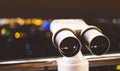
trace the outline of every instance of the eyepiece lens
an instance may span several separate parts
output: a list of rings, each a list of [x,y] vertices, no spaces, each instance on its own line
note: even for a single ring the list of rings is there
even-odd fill
[[[65,56],[70,57],[75,55],[79,52],[80,46],[80,45],[77,39],[75,38],[70,37],[65,39],[64,39],[62,43],[61,44],[60,49],[59,49],[61,54]]]
[[[109,41],[106,37],[102,36],[98,36],[96,37],[92,40],[92,41],[90,45],[90,48],[93,54],[99,55],[103,54],[108,50],[109,46]]]

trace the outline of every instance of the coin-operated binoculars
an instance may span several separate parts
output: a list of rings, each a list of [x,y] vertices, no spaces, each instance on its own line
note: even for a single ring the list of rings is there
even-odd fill
[[[85,46],[91,53],[97,55],[101,55],[107,52],[109,48],[110,44],[110,42],[108,38],[104,35],[103,35],[101,30],[98,28],[94,26],[88,25],[81,19],[55,19],[57,20],[53,20],[51,23],[50,29],[53,34],[52,37],[52,41],[54,45],[58,50],[63,57],[58,59],[57,62],[58,67],[58,71],[89,71],[89,63],[87,59],[82,55],[81,50],[82,49],[81,46]]]

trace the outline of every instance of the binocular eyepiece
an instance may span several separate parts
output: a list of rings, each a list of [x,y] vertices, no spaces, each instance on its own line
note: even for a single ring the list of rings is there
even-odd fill
[[[107,52],[110,46],[110,42],[108,38],[104,35],[102,33],[100,29],[94,26],[90,26],[86,24],[83,20],[79,19],[57,19],[59,20],[54,20],[51,24],[50,28],[52,33],[53,33],[52,39],[53,43],[55,46],[63,56],[70,57],[71,57],[77,54],[80,50],[82,45],[86,47],[91,53],[97,55],[101,55]]]
[[[86,47],[87,47],[87,48],[92,54],[97,55],[101,55],[105,53],[109,50],[110,45],[110,41],[109,40],[106,36],[102,34],[101,30],[96,27],[91,27],[93,28],[89,28],[84,31],[84,33],[82,33],[81,40],[82,44]]]
[[[72,31],[68,29],[66,29],[62,30],[64,29],[61,30],[57,33],[56,34],[54,38],[53,36],[53,40],[54,44],[58,49],[61,54],[68,57],[71,57],[75,55],[79,52],[80,48],[80,42],[78,38],[74,35],[74,31],[73,33]]]

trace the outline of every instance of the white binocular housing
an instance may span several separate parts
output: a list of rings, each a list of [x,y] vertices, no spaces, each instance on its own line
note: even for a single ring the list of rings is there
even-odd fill
[[[53,34],[52,39],[52,41],[55,46],[63,56],[71,57],[77,54],[81,48],[81,46],[83,46],[87,48],[92,54],[99,55],[103,54],[107,52],[110,46],[110,42],[108,38],[104,35],[100,29],[95,26],[88,25],[81,19],[55,19],[57,20],[53,20],[51,24],[50,29]]]

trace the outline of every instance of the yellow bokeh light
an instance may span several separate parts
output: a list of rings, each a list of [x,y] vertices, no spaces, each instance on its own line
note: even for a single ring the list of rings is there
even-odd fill
[[[43,22],[42,19],[32,19],[32,23],[37,26],[40,26],[42,23]]]
[[[120,71],[120,65],[117,65],[116,68],[116,70]]]
[[[30,19],[32,20],[32,25],[36,19],[37,18],[32,18],[34,19]]]
[[[25,22],[24,21],[22,18],[17,18],[16,21],[18,24],[22,26],[22,24],[23,26]]]
[[[4,35],[6,33],[6,29],[4,28],[2,28],[1,33],[1,35]]]
[[[25,22],[26,26],[27,25],[31,24],[31,19],[26,19]]]
[[[20,33],[18,32],[15,33],[15,38],[18,39],[21,37]]]
[[[6,23],[6,25],[10,23],[10,20],[6,18],[3,18],[2,20],[5,25]]]

